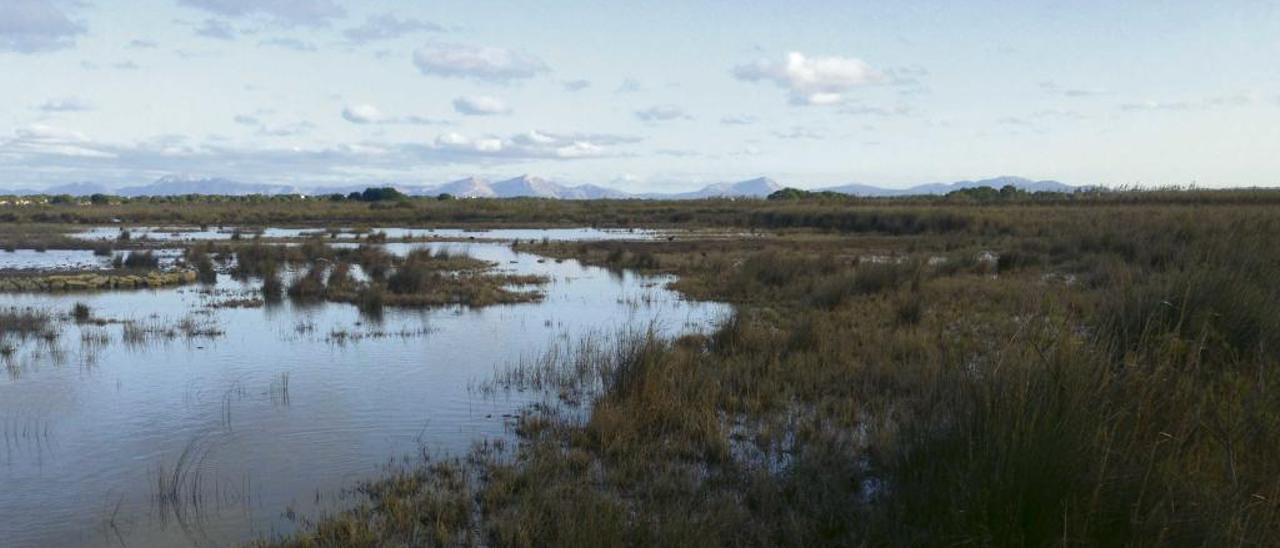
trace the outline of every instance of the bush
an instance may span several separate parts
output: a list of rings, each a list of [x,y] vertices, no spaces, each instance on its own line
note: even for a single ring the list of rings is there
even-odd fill
[[[324,280],[325,280],[326,269],[321,265],[315,265],[308,270],[306,274],[295,279],[290,285],[288,289],[288,293],[291,298],[299,300],[320,300],[324,298],[326,291]]]
[[[154,269],[159,267],[159,258],[153,251],[147,251],[133,251],[127,254],[123,261],[123,267],[130,269]]]
[[[92,314],[92,309],[86,304],[81,302],[77,302],[72,305],[71,316],[78,323],[85,323],[91,320]]]

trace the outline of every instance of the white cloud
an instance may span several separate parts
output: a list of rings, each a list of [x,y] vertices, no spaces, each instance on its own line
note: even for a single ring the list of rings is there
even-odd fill
[[[597,157],[603,155],[605,151],[603,147],[589,142],[573,142],[573,143],[559,147],[555,151],[557,157],[568,159],[575,158],[580,158]]]
[[[681,107],[674,105],[657,105],[646,109],[635,111],[635,116],[641,120],[646,122],[665,121],[680,119],[692,119]]]
[[[26,127],[15,129],[13,138],[6,140],[0,139],[0,153],[22,157],[32,155],[62,157],[100,158],[112,158],[116,155],[93,146],[88,137],[81,132],[43,124],[33,124]]]
[[[439,32],[445,29],[438,24],[411,18],[400,18],[393,14],[388,13],[376,16],[370,16],[363,25],[345,30],[343,34],[351,42],[362,44],[374,41],[395,39],[412,33],[429,32]]]
[[[518,144],[536,146],[548,145],[556,143],[561,140],[562,138],[535,130],[529,132],[518,134],[511,138],[512,142]],[[566,141],[573,139],[563,139]]]
[[[324,26],[332,19],[345,16],[345,10],[332,0],[180,0],[180,3],[227,17],[262,16],[284,25]]]
[[[489,96],[467,96],[454,99],[453,104],[454,110],[462,114],[477,116],[509,114],[512,110],[502,100]]]
[[[19,128],[15,130],[15,135],[20,139],[36,141],[55,142],[88,142],[87,138],[83,133],[73,130],[69,130],[43,124],[33,124],[23,128]]]
[[[341,113],[342,117],[352,123],[366,125],[392,125],[396,124],[411,125],[436,125],[445,124],[445,122],[414,115],[404,116],[391,116],[384,113],[376,106],[369,104],[347,105]]]
[[[383,122],[388,118],[375,106],[368,104],[359,104],[345,107],[342,112],[342,117],[350,122],[358,124],[374,124]]]
[[[790,52],[784,61],[761,59],[754,63],[735,67],[732,72],[737,79],[750,82],[769,81],[789,91],[789,102],[798,105],[829,105],[843,103],[845,94],[852,88],[883,82],[885,76],[860,59],[834,56],[822,57],[807,57],[799,52]]]
[[[66,48],[74,45],[76,36],[85,32],[84,28],[73,22],[53,3],[47,0],[2,0],[0,4],[0,51],[10,51],[22,53],[35,53]]]
[[[45,112],[80,112],[93,110],[93,105],[83,99],[76,97],[66,97],[68,98],[52,99],[35,108]]]
[[[494,82],[509,82],[514,80],[530,78],[550,70],[543,61],[530,54],[501,48],[451,44],[431,44],[414,52],[413,62],[424,75],[473,79]]]

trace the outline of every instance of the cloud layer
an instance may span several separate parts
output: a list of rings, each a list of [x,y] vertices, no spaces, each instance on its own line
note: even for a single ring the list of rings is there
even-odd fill
[[[34,124],[15,130],[10,138],[0,137],[0,180],[37,182],[43,167],[56,166],[60,177],[89,178],[98,181],[141,181],[146,177],[174,173],[198,173],[212,176],[247,177],[258,180],[346,181],[359,179],[352,174],[373,172],[410,174],[422,169],[444,165],[499,165],[535,161],[569,161],[630,156],[627,146],[641,141],[638,137],[608,134],[531,131],[505,136],[486,135],[471,136],[449,131],[425,143],[408,141],[385,143],[365,142],[335,145],[278,147],[231,145],[210,141],[199,144],[181,135],[167,135],[132,143],[101,143],[75,130],[42,124]],[[306,127],[285,126],[280,128],[261,127],[260,131],[269,136],[310,129]],[[259,121],[248,116],[246,125],[255,125]]]

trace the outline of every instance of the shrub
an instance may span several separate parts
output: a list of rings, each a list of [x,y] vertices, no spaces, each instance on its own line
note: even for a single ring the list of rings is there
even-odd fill
[[[130,269],[156,269],[159,265],[159,258],[153,251],[133,251],[127,254],[123,261],[123,267]]]
[[[85,323],[91,320],[92,314],[92,309],[86,304],[81,302],[77,302],[72,305],[71,316],[78,323]]]
[[[291,283],[288,289],[288,293],[291,298],[302,300],[319,300],[324,298],[326,290],[325,283],[324,283],[326,271],[325,267],[321,265],[315,265],[308,270],[304,275],[297,278]]]

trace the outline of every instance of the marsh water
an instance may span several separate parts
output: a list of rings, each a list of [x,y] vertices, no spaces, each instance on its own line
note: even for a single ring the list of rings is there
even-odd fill
[[[0,294],[0,306],[41,309],[65,315],[77,301],[88,304],[105,325],[60,321],[57,339],[10,340],[0,383],[0,546],[150,546],[225,545],[288,532],[297,527],[296,516],[314,516],[349,504],[342,493],[399,461],[412,462],[424,451],[439,455],[461,454],[477,442],[512,439],[512,417],[528,404],[551,398],[537,393],[480,394],[474,388],[503,366],[538,354],[558,342],[633,326],[653,326],[667,334],[706,329],[729,312],[723,304],[687,302],[664,287],[668,280],[543,259],[498,242],[387,243],[387,250],[400,254],[417,247],[442,248],[494,262],[508,272],[550,276],[542,302],[481,308],[388,309],[378,318],[366,317],[347,304],[280,305],[252,308],[217,306],[254,293],[257,286],[220,275],[216,286],[77,294]],[[576,231],[519,231],[521,238],[589,239],[590,230]],[[24,254],[0,254],[0,268],[8,268]],[[125,319],[145,328],[126,335]]]

